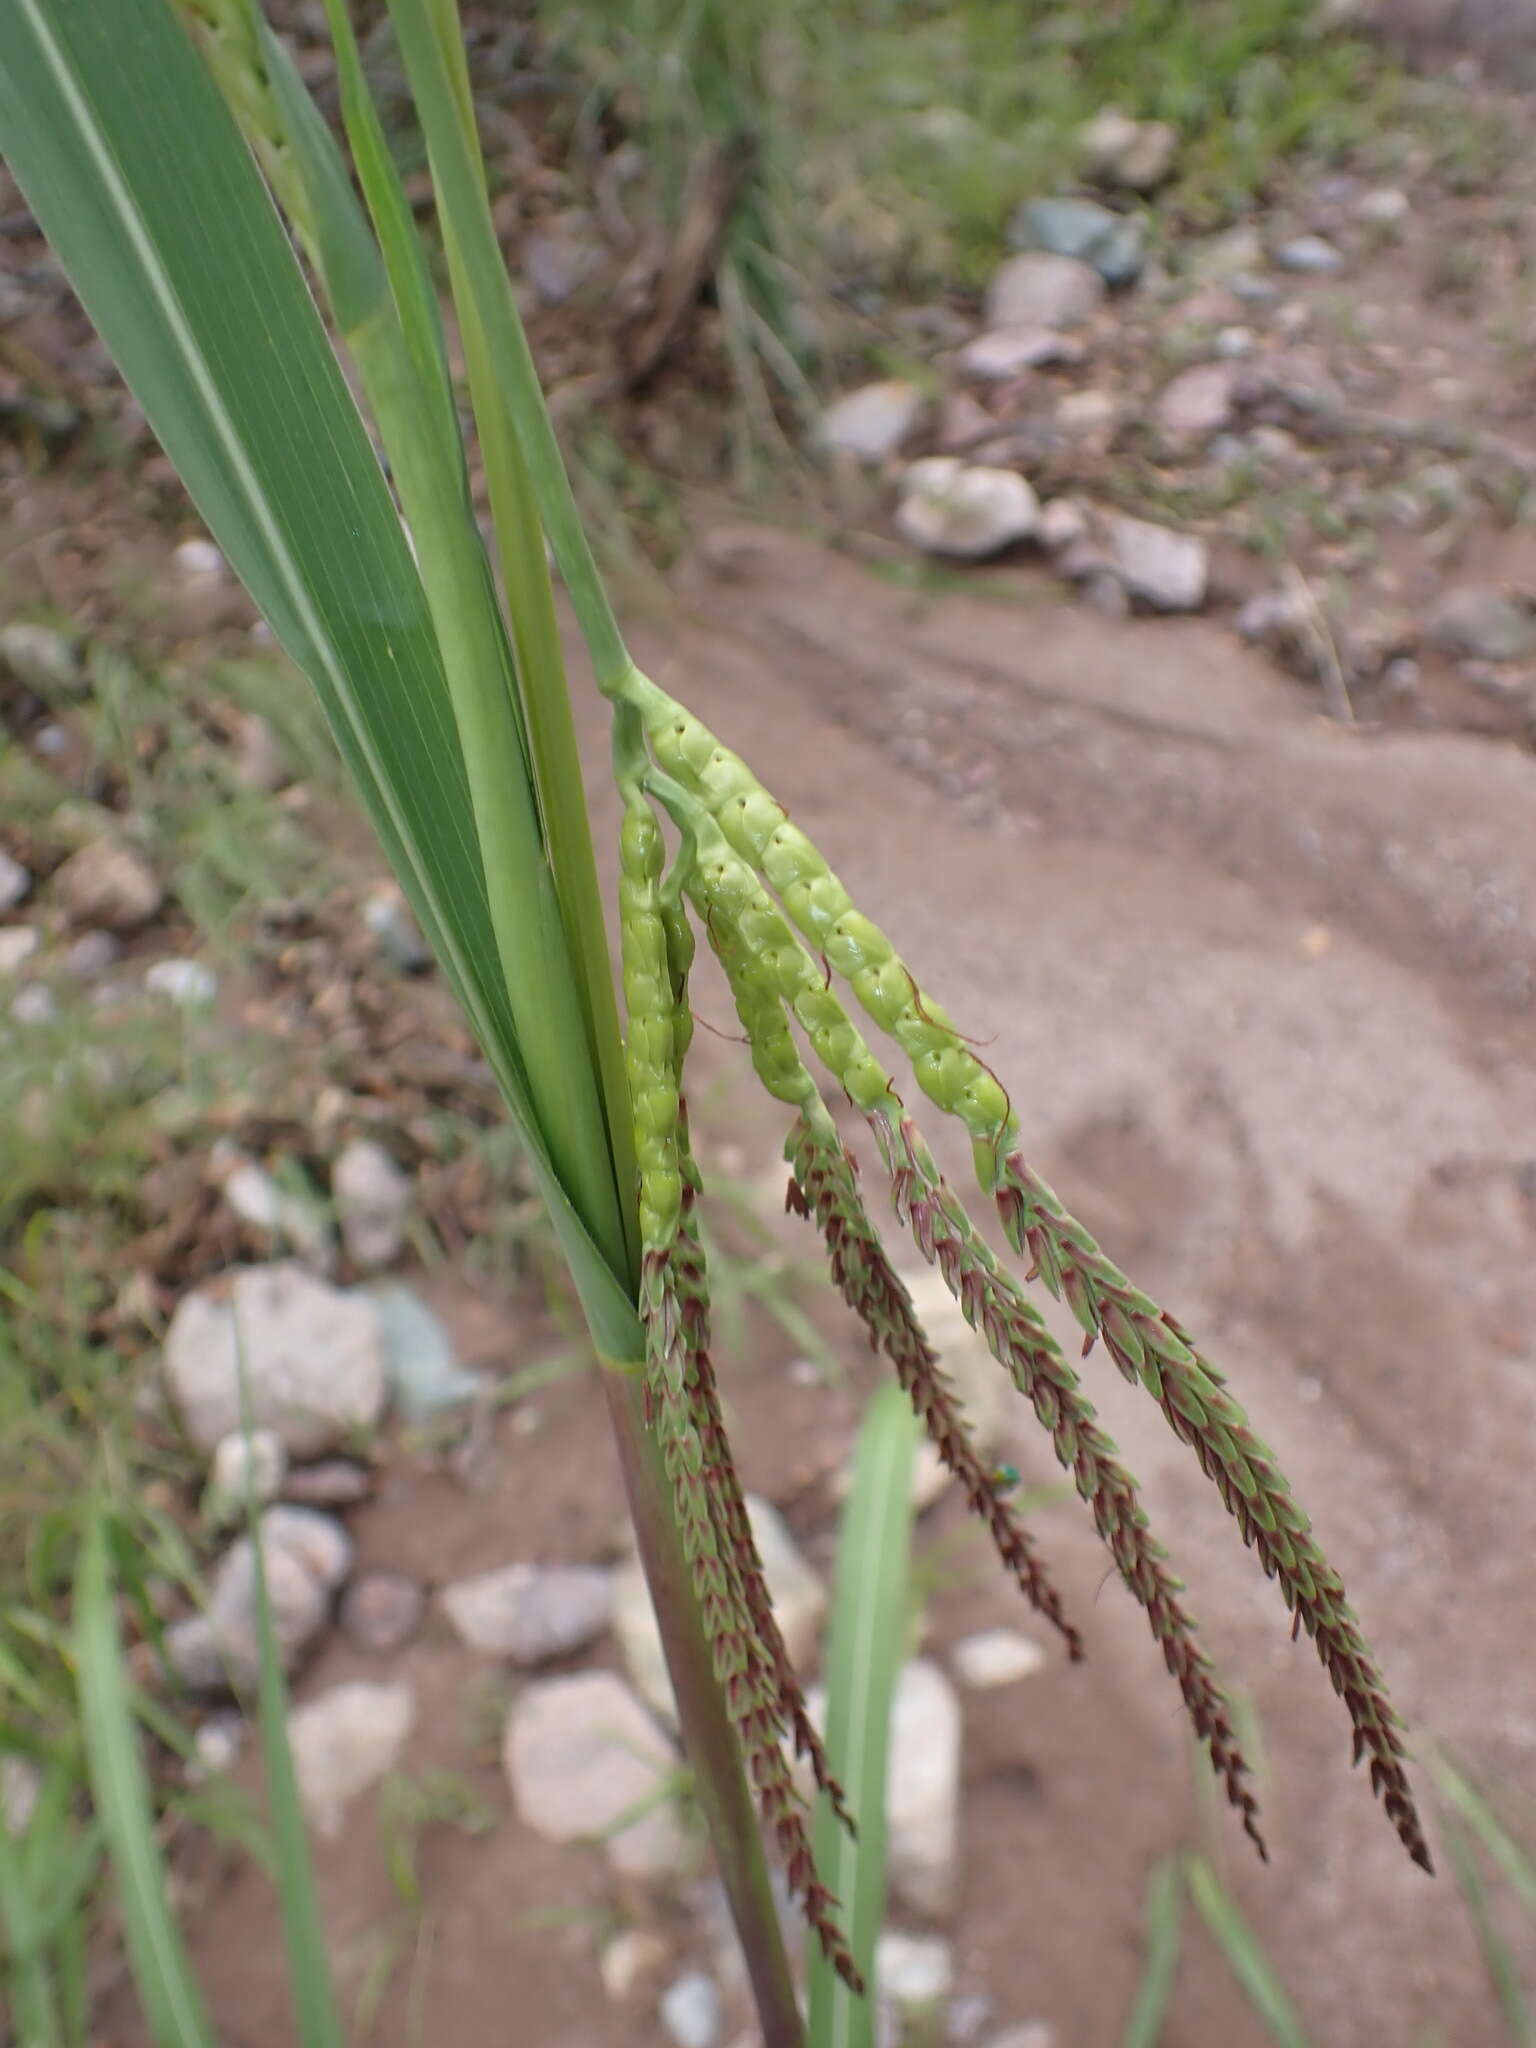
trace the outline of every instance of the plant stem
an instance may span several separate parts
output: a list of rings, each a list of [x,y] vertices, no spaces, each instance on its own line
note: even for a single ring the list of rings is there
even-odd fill
[[[711,1663],[654,1438],[644,1425],[640,1380],[621,1370],[604,1370],[603,1377],[640,1557],[657,1619],[687,1754],[752,1986],[765,2048],[803,2048],[804,2034],[756,1818],[737,1743]]]

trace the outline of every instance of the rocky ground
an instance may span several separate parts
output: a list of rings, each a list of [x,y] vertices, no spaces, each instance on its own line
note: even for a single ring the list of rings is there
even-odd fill
[[[1536,553],[1529,367],[1536,275],[1530,167],[1507,147],[1515,109],[1469,81],[1456,146],[1421,122],[1217,234],[1187,237],[1159,217],[1177,133],[1099,118],[1062,190],[1021,207],[986,295],[908,308],[909,359],[827,407],[824,549],[706,511],[647,658],[755,760],[1012,1081],[1041,1160],[1112,1245],[1209,1335],[1286,1457],[1421,1732],[1460,1756],[1517,1820],[1536,1810],[1527,1588],[1536,928]],[[102,368],[41,249],[21,230],[5,243],[5,849],[0,874],[10,1264],[52,1309],[23,1333],[25,1369],[71,1402],[70,1343],[132,1382],[147,1504],[199,1559],[200,1600],[163,1579],[164,1647],[197,1733],[170,1790],[256,1784],[248,1727],[229,1696],[254,1657],[251,1538],[233,1533],[250,1488],[298,1701],[292,1728],[332,1941],[361,2039],[502,2039],[514,1986],[521,2040],[704,2047],[750,2040],[741,1982],[690,1806],[595,1390],[481,1068],[239,598],[125,410],[89,397]],[[1136,1990],[1147,1872],[1180,1843],[1207,1838],[1318,2043],[1501,2039],[1469,1924],[1401,1861],[1347,1760],[1326,1686],[1171,1445],[1109,1387],[1103,1401],[1261,1726],[1280,1873],[1257,1872],[1191,1802],[1174,1702],[1070,1499],[1036,1517],[1092,1641],[1087,1671],[1071,1671],[1015,1607],[932,1470],[923,1473],[922,1609],[899,1700],[892,1819],[896,1894],[882,1964],[892,2032],[989,2048],[1081,2048],[1116,2039]],[[734,1047],[702,1032],[697,1098],[717,1211],[731,1403],[787,1633],[813,1674],[844,1456],[873,1368],[809,1296],[782,1218],[777,1126],[743,1086]],[[226,1837],[177,1824],[194,1950],[231,2048],[284,2038],[270,1889]],[[1266,2038],[1211,1944],[1189,1935],[1166,2039],[1193,2047]],[[943,1334],[998,1453],[1044,1487],[1052,1468],[951,1317]],[[573,295],[566,244],[525,254],[547,318]],[[237,1430],[236,1347],[243,1350],[259,1428],[248,1449]],[[100,2039],[140,2038],[108,1975]],[[28,1774],[8,1759],[9,1822],[27,1808]]]

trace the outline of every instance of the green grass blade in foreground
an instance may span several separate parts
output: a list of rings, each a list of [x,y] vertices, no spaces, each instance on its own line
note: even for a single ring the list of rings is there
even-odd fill
[[[851,1952],[870,1989],[865,1998],[854,1995],[830,1967],[814,1938],[808,1948],[809,2048],[872,2048],[876,2019],[874,1952],[886,1906],[886,1798],[891,1705],[908,1631],[913,1464],[920,1432],[905,1393],[887,1385],[870,1402],[854,1451],[852,1487],[840,1528],[828,1651],[826,1748],[830,1769],[844,1789],[859,1826],[856,1840],[840,1825],[824,1797],[818,1804],[814,1843],[819,1876],[838,1900]]]
[[[1441,1794],[1456,1810],[1529,1912],[1536,1915],[1536,1866],[1496,1817],[1485,1799],[1464,1776],[1442,1758],[1431,1759],[1431,1770]]]
[[[1252,1932],[1212,1866],[1203,1856],[1191,1855],[1184,1868],[1190,1895],[1256,2014],[1280,2048],[1308,2048],[1307,2038],[1295,2009]]]
[[[1456,1881],[1475,1931],[1486,1970],[1500,2005],[1513,2048],[1531,2048],[1536,2039],[1531,2011],[1522,1987],[1519,1964],[1493,1919],[1473,1846],[1463,1823],[1447,1815],[1442,1827],[1442,1837],[1451,1861]]]
[[[214,2048],[214,2038],[171,1911],[118,1630],[111,1579],[105,1510],[94,1506],[88,1511],[74,1587],[74,1640],[81,1721],[93,1800],[108,1844],[133,1977],[145,2017],[158,2048]]]
[[[1156,2048],[1161,2039],[1179,1954],[1183,1899],[1183,1877],[1177,1857],[1166,1857],[1155,1866],[1148,1883],[1145,1908],[1145,1954],[1143,1972],[1135,2003],[1121,2040],[1121,2048]]]
[[[239,133],[182,30],[160,0],[122,0],[91,10],[60,0],[0,0],[0,145],[50,242],[229,560],[316,691],[395,867],[496,1071],[526,1144],[601,1350],[619,1360],[642,1355],[618,1217],[606,1233],[576,1211],[539,1128],[499,958],[460,745],[428,604],[384,480],[280,224]]]

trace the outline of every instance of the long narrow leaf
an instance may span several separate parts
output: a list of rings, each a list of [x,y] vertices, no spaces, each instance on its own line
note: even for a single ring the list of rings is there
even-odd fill
[[[1441,1831],[1461,1895],[1476,1933],[1486,1969],[1502,2010],[1512,2048],[1531,2048],[1536,2036],[1531,2011],[1522,1986],[1519,1965],[1493,1919],[1472,1842],[1461,1822],[1447,1818]]]
[[[1135,2003],[1122,2038],[1122,2048],[1156,2048],[1161,2039],[1178,1960],[1182,1923],[1183,1881],[1177,1857],[1168,1857],[1156,1864],[1148,1884],[1145,1910],[1146,1948],[1142,1978]]]
[[[886,1903],[886,1807],[891,1703],[907,1637],[912,1517],[912,1472],[919,1432],[906,1394],[888,1385],[871,1401],[855,1448],[852,1487],[840,1529],[828,1655],[826,1748],[829,1764],[859,1818],[856,1840],[838,1823],[825,1798],[818,1805],[815,1846],[819,1874],[838,1900],[849,1947],[872,1995],[861,1998],[847,1989],[813,1940],[809,1952],[809,2038],[813,2048],[870,2048],[875,2038],[874,1953]]]
[[[1536,1866],[1497,1819],[1487,1802],[1464,1776],[1443,1759],[1433,1759],[1430,1766],[1440,1791],[1455,1808],[1528,1911],[1536,1915]]]
[[[74,1590],[74,1644],[81,1718],[93,1798],[109,1847],[135,1984],[157,2048],[213,2048],[214,2038],[169,1905],[164,1865],[156,1839],[149,1789],[141,1757],[110,1582],[108,1543],[103,1511],[88,1511]]]
[[[1308,2048],[1307,2038],[1296,2011],[1253,1933],[1209,1862],[1202,1856],[1190,1856],[1186,1866],[1186,1876],[1191,1897],[1254,2010],[1280,2048]]]

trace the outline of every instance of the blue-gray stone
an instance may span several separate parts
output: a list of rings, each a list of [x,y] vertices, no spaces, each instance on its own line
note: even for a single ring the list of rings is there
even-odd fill
[[[1017,209],[1009,228],[1009,240],[1016,248],[1045,250],[1087,262],[1111,286],[1128,286],[1140,275],[1145,259],[1145,235],[1140,221],[1114,212],[1093,200],[1074,197],[1052,197],[1026,201]]]

